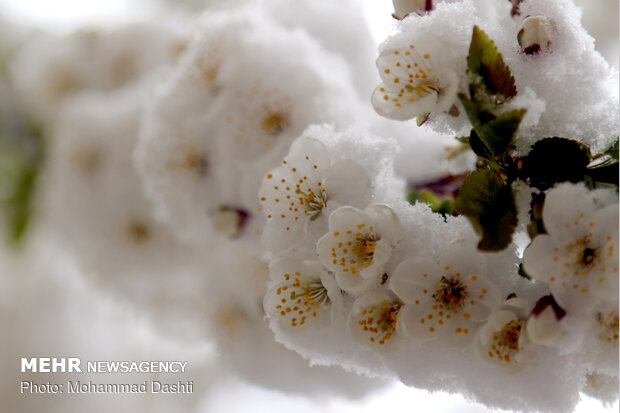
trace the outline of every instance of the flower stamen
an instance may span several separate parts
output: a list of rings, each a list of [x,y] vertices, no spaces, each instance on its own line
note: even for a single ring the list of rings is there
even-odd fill
[[[321,213],[327,202],[327,197],[323,190],[316,193],[310,188],[307,193],[303,191],[298,187],[295,192],[301,196],[300,200],[304,205],[305,209],[305,213],[309,215],[312,222],[319,217]]]
[[[444,276],[441,279],[433,296],[436,302],[442,304],[452,311],[463,306],[463,304],[468,295],[466,291],[468,287],[455,279],[449,279]]]
[[[266,116],[262,118],[261,125],[261,129],[265,132],[274,137],[282,133],[284,129],[288,126],[288,118],[287,114],[282,112],[276,111],[272,112],[269,112]]]
[[[369,234],[361,235],[357,234],[356,237],[355,242],[352,247],[353,252],[359,259],[363,265],[367,266],[371,263],[373,258],[377,240],[375,235]]]

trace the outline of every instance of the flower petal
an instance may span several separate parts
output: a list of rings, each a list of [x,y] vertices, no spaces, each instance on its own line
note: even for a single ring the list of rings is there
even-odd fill
[[[390,278],[390,287],[399,298],[408,304],[413,304],[413,307],[428,304],[432,298],[428,291],[433,291],[440,279],[440,272],[438,264],[432,259],[424,257],[416,257],[404,261],[400,263]],[[425,289],[427,293],[422,293]]]
[[[440,256],[439,261],[440,268],[446,276],[468,277],[472,275],[486,275],[486,259],[477,249],[476,244],[472,242],[464,240],[459,240],[447,246]]]
[[[335,278],[338,285],[342,290],[355,296],[359,296],[368,290],[374,285],[378,284],[378,280],[375,278],[364,279],[357,274],[345,273],[336,273]]]
[[[451,323],[442,318],[437,317],[433,310],[429,307],[423,308],[417,308],[411,304],[405,304],[401,309],[399,313],[399,326],[403,333],[414,340],[422,341],[426,341],[442,337],[445,332]]]
[[[560,240],[575,240],[583,236],[586,232],[584,218],[592,215],[595,210],[595,206],[592,199],[588,194],[586,189],[582,187],[574,185],[561,185],[548,193],[545,199],[543,210],[543,222],[546,230],[550,236]]]
[[[372,204],[365,211],[373,221],[376,234],[378,239],[386,239],[392,246],[400,239],[400,223],[397,215],[391,208],[386,205],[380,204]]]
[[[386,88],[384,84],[379,84],[373,92],[371,98],[371,102],[373,107],[378,114],[389,119],[403,121],[411,119],[425,113],[433,112],[436,106],[437,100],[437,93],[433,91],[426,95],[418,97],[412,96],[402,98],[399,91],[393,92]]]
[[[440,82],[439,87],[440,89],[434,111],[437,112],[441,112],[448,111],[456,101],[458,85],[458,78],[455,72],[446,68],[442,68],[439,75]]]

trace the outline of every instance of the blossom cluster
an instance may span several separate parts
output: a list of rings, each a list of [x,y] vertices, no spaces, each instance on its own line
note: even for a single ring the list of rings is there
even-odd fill
[[[607,401],[617,400],[618,361],[618,109],[617,74],[601,57],[579,22],[579,12],[569,0],[490,2],[483,0],[394,1],[396,31],[375,50],[355,1],[299,0],[293,10],[282,0],[207,12],[191,24],[136,25],[111,34],[83,33],[63,40],[35,38],[8,66],[14,102],[3,104],[43,130],[45,163],[26,156],[8,167],[40,167],[37,196],[24,202],[32,183],[6,185],[19,190],[13,203],[35,216],[32,240],[58,246],[88,280],[147,316],[150,323],[199,347],[212,344],[224,369],[261,385],[304,394],[342,394],[357,397],[385,384],[385,378],[433,391],[457,392],[494,408],[570,412],[583,392]],[[0,177],[8,166],[0,153]]]

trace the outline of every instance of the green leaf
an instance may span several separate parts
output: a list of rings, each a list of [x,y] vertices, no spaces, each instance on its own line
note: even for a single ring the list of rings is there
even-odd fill
[[[518,109],[505,112],[497,116],[481,108],[479,104],[469,99],[464,95],[460,93],[459,97],[473,126],[476,133],[475,138],[473,132],[470,138],[470,144],[477,155],[487,159],[504,156],[514,139],[521,121],[526,112],[526,109]]]
[[[436,213],[439,213],[444,216],[452,214],[452,207],[453,201],[449,199],[442,199],[437,196],[434,192],[428,189],[424,189],[420,191],[413,191],[408,194],[407,199],[410,204],[415,204],[416,202],[420,202],[428,204],[432,211]]]
[[[516,109],[500,114],[494,119],[482,125],[478,132],[481,137],[493,153],[497,156],[503,156],[506,152],[513,141],[521,121],[526,111],[525,109]]]
[[[517,212],[513,192],[509,185],[505,184],[497,175],[488,170],[478,170],[471,173],[467,178],[460,190],[454,205],[454,210],[458,214],[467,216],[476,231],[481,237],[478,248],[485,251],[497,251],[505,249],[511,242],[513,233],[517,224]]]
[[[523,160],[523,175],[530,179],[530,184],[538,189],[545,190],[560,182],[564,182],[569,181],[574,183],[582,181],[587,171],[587,167],[590,161],[591,157],[590,151],[588,147],[576,141],[568,139],[556,137],[544,139],[535,143],[532,147],[530,152]]]
[[[416,124],[417,126],[421,126],[428,121],[429,117],[430,117],[430,113],[426,113],[419,115],[416,119]]]
[[[485,159],[490,160],[494,157],[494,155],[487,146],[481,139],[474,129],[472,129],[469,142],[473,152],[478,156]]]
[[[0,127],[0,185],[0,212],[6,223],[7,237],[9,242],[14,246],[19,246],[23,240],[31,223],[34,212],[34,198],[36,194],[37,182],[42,164],[44,150],[43,145],[42,131],[31,124],[23,123],[23,119],[18,118],[17,127],[13,129]]]
[[[498,51],[494,43],[485,32],[481,30],[478,26],[474,26],[468,57],[467,59],[468,71],[476,77],[480,78],[483,84],[489,92],[499,98],[500,103],[516,95],[517,93],[514,78],[508,66],[504,63],[502,55]]]
[[[618,186],[619,184],[619,173],[620,171],[618,162],[594,168],[588,168],[586,171],[586,175],[590,178],[596,183],[612,184]]]
[[[490,112],[486,110],[482,109],[481,104],[469,99],[465,94],[460,93],[458,96],[462,103],[465,109],[467,115],[472,125],[476,129],[480,129],[483,124],[495,119],[495,115]]]

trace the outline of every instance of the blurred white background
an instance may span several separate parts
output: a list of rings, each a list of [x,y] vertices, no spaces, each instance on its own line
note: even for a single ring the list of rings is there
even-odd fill
[[[203,412],[271,412],[283,411],[299,413],[310,412],[364,413],[390,411],[444,412],[491,412],[483,406],[469,403],[462,396],[439,393],[433,394],[399,385],[382,390],[356,402],[345,400],[327,400],[317,401],[284,394],[239,381],[216,381],[210,396],[203,400],[201,406]],[[159,15],[170,9],[175,1],[137,0],[92,0],[87,2],[80,0],[0,0],[0,15],[22,25],[60,33],[69,33],[86,25],[106,27]],[[597,47],[614,67],[618,67],[618,0],[581,0],[577,2],[584,7],[584,25],[597,40]],[[392,5],[390,0],[363,0],[363,5],[374,36],[378,43],[389,34],[394,21],[391,17]],[[578,405],[577,412],[585,413],[618,411],[618,404],[605,408],[595,399],[585,399]],[[182,14],[200,11],[200,1],[185,1]],[[230,1],[212,1],[206,0],[201,3],[223,4]]]

